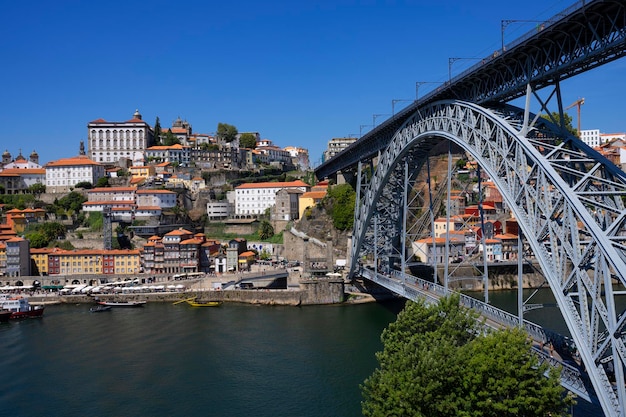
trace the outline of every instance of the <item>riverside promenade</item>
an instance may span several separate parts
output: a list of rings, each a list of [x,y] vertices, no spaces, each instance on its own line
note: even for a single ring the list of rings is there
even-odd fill
[[[97,293],[64,292],[56,290],[11,290],[11,294],[28,298],[32,305],[94,303],[96,298],[103,301],[115,300],[122,301],[174,302],[194,297],[202,301],[214,301],[269,305],[290,305],[294,306],[307,305],[334,304],[342,303],[347,300],[351,303],[371,300],[367,295],[359,296],[355,294],[347,296],[344,281],[340,278],[325,278],[303,279],[297,274],[288,274],[285,269],[242,274],[228,274],[220,276],[208,276],[200,278],[178,280],[168,285],[139,285],[132,280],[115,282],[127,286],[101,286]],[[252,285],[245,289],[239,284],[245,282],[270,282],[273,278],[287,278],[287,284],[285,289],[264,288]]]

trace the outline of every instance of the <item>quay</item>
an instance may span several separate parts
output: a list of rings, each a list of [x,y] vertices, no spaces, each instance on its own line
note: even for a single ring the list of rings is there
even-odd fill
[[[10,292],[28,298],[31,304],[36,305],[93,303],[96,298],[101,301],[126,301],[173,302],[193,297],[203,301],[212,301],[231,302],[266,305],[288,305],[292,306],[349,303],[373,301],[367,294],[346,293],[344,279],[337,277],[328,277],[305,279],[300,277],[299,271],[290,271],[283,269],[272,269],[243,274],[205,275],[207,276],[175,280],[171,277],[157,277],[153,279],[145,277],[107,283],[108,285],[119,284],[130,285],[123,287],[105,287],[109,290],[100,290],[96,293],[69,292],[65,293],[57,288],[53,289],[45,281],[39,283],[40,289],[32,289],[31,281],[50,277],[31,277],[33,280],[22,277],[22,283],[27,282],[24,286],[24,291],[15,286]],[[260,282],[267,283],[275,279],[286,283],[282,289],[253,284]],[[85,283],[100,281],[100,277],[91,276]],[[73,287],[84,280],[73,280],[69,287]]]

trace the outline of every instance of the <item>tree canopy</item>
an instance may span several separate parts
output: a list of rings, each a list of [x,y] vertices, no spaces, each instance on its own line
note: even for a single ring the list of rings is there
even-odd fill
[[[356,198],[356,193],[349,184],[342,184],[328,188],[326,204],[328,213],[333,218],[333,224],[335,228],[343,231],[352,229],[354,221],[354,213]]]
[[[572,124],[573,118],[568,113],[564,113],[564,121],[565,129],[571,134],[578,137],[578,133],[576,128]],[[542,113],[541,117],[560,126],[560,117],[558,112],[552,112],[550,116]]]
[[[154,136],[156,146],[161,144],[162,127],[161,129],[160,120],[158,116],[156,118],[154,129]]]
[[[486,416],[565,416],[572,401],[560,384],[558,370],[539,365],[538,360],[531,352],[530,343],[520,329],[499,330],[483,335],[475,313],[460,306],[458,295],[442,299],[438,304],[427,305],[423,302],[408,302],[395,323],[390,324],[381,337],[384,349],[376,355],[380,365],[361,387],[363,396],[362,409],[364,416],[426,416],[430,417],[449,416],[473,417]]]
[[[218,123],[216,135],[220,140],[229,143],[235,140],[238,134],[238,131],[236,127],[232,125],[224,123]]]
[[[240,136],[239,140],[239,144],[240,148],[253,149],[257,148],[256,147],[256,137],[257,136],[252,133],[242,133]]]
[[[180,144],[180,141],[178,137],[172,133],[171,129],[166,130],[168,131],[163,136],[163,145],[167,146],[171,146],[176,144]]]

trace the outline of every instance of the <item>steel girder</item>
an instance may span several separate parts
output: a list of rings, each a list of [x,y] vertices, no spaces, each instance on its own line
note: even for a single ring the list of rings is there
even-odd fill
[[[626,55],[626,3],[622,0],[582,0],[545,22],[543,30],[530,32],[506,46],[506,50],[485,58],[471,68],[455,77],[382,123],[339,154],[317,167],[315,171],[318,178],[323,179],[339,171],[353,169],[358,162],[372,157],[385,148],[395,133],[417,109],[429,103],[446,99],[464,100],[482,104],[504,103],[523,96],[529,84],[537,90],[620,58]]]
[[[401,198],[391,188],[405,191],[410,188],[400,183],[405,164],[413,169],[422,166],[430,150],[443,141],[452,140],[470,154],[489,175],[513,213],[546,277],[574,341],[605,415],[625,416],[626,389],[624,375],[626,360],[624,337],[626,303],[617,301],[620,295],[626,294],[626,210],[623,202],[626,195],[626,175],[599,154],[574,137],[558,138],[555,133],[561,130],[543,119],[525,137],[521,136],[523,111],[509,106],[491,110],[466,102],[448,100],[430,104],[414,114],[396,133],[385,152],[380,156],[376,169],[357,203],[351,253],[352,258],[350,276],[354,274],[359,259],[376,244],[371,237],[390,232],[384,246],[398,243],[397,235],[402,229],[398,224],[399,215]],[[383,213],[382,207],[388,203],[393,207],[383,212],[391,217],[382,228],[373,228],[372,217]],[[387,253],[394,254],[400,252],[397,245]],[[394,264],[388,264],[381,269],[391,269]]]

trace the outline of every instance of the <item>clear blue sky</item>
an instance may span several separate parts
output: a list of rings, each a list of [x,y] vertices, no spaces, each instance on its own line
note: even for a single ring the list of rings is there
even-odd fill
[[[241,131],[256,131],[279,146],[301,146],[309,149],[312,163],[318,161],[330,138],[366,133],[376,114],[391,114],[393,100],[414,100],[416,81],[444,81],[448,78],[449,58],[486,56],[501,46],[501,20],[543,20],[572,5],[573,1],[529,0],[523,2],[450,0],[444,1],[309,0],[151,1],[18,1],[0,0],[0,78],[2,85],[0,147],[16,156],[20,147],[26,155],[36,148],[42,162],[77,155],[80,141],[86,139],[88,122],[100,118],[111,121],[129,120],[137,108],[151,126],[159,116],[162,127],[168,127],[179,116],[192,124],[195,133],[214,133],[219,122],[233,124]],[[562,84],[565,106],[584,96],[586,102],[582,108],[582,129],[599,129],[604,132],[625,132],[626,60],[621,60]],[[504,32],[507,43],[536,26],[535,22],[510,24]],[[474,63],[468,59],[452,64],[453,75]],[[409,102],[396,102],[396,111]],[[377,125],[387,116],[377,116]],[[435,85],[424,85],[420,93]]]

